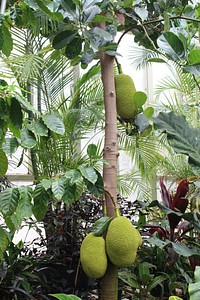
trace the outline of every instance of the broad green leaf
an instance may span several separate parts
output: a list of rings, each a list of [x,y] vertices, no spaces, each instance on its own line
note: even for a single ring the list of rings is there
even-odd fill
[[[17,150],[18,146],[19,145],[17,140],[16,137],[10,137],[12,138],[7,138],[5,139],[5,143],[2,144],[2,148],[5,152],[7,155],[12,156],[13,153]]]
[[[94,6],[91,6],[84,10],[84,16],[83,14],[84,19],[83,22],[86,23],[91,22],[95,17],[96,16],[100,14],[101,13],[101,9],[96,5],[92,5]]]
[[[43,180],[39,183],[45,188],[46,191],[51,188],[52,184],[52,181],[47,179],[41,179]]]
[[[83,53],[81,60],[81,63],[84,64],[88,65],[93,60],[95,56],[95,54],[93,50],[89,50],[85,52],[84,51],[84,55]]]
[[[89,144],[87,148],[87,153],[90,158],[95,157],[97,154],[97,146],[94,144]]]
[[[0,252],[4,252],[6,250],[8,243],[8,237],[6,232],[1,226],[0,229],[0,242],[1,240],[0,245]],[[0,257],[1,259],[1,255],[0,253]]]
[[[195,282],[196,283],[189,283],[188,291],[190,296],[190,300],[199,300],[200,298],[200,288],[199,290],[200,282],[200,266],[196,266],[194,274]]]
[[[169,278],[166,277],[168,276],[163,275],[159,275],[159,276],[154,277],[149,283],[147,286],[147,291],[149,291],[149,292],[158,285],[161,285],[163,281],[164,281]]]
[[[38,110],[34,108],[26,99],[27,98],[23,98],[23,96],[19,94],[18,95],[16,92],[15,97],[20,104],[21,102],[22,107],[29,111],[30,111],[38,115],[40,113],[37,111]]]
[[[188,56],[189,63],[192,65],[200,64],[200,50],[194,49],[192,50],[191,51]]]
[[[126,8],[130,7],[131,5],[132,7],[133,1],[134,0],[125,0],[123,1],[124,5],[122,5]]]
[[[185,51],[184,46],[182,42],[178,37],[177,35],[172,32],[165,32],[158,38],[157,42],[159,47],[166,53],[171,57],[176,60],[185,59]]]
[[[104,192],[104,184],[102,176],[98,171],[96,171],[98,178],[96,182],[94,184],[86,179],[85,180],[87,187],[90,192],[96,196],[102,195]]]
[[[118,277],[125,283],[129,285],[131,287],[135,289],[139,289],[141,288],[141,284],[137,279],[136,275],[129,271],[119,271]]]
[[[1,148],[0,151],[0,177],[2,177],[6,174],[8,167],[8,161],[7,157],[5,153]]]
[[[76,183],[80,181],[81,175],[79,171],[75,169],[74,169],[67,171],[64,176],[66,177],[69,182],[70,185],[74,185]]]
[[[42,221],[47,211],[48,204],[50,199],[49,200],[49,195],[45,189],[40,182],[35,188],[33,195],[34,204],[33,209],[33,213],[36,218],[38,221]]]
[[[60,118],[59,118],[56,116],[52,114],[46,114],[42,116],[42,118],[45,124],[48,128],[54,132],[57,132],[55,133],[63,135],[65,132],[65,128],[63,123]]]
[[[61,13],[59,12],[53,12],[45,5],[44,1],[40,0],[35,0],[35,1],[38,5],[41,10],[49,17],[53,20],[56,21],[61,22],[63,21],[63,17]]]
[[[147,262],[141,262],[139,265],[139,275],[141,282],[145,283],[143,284],[148,284],[152,277],[153,277],[151,273],[150,274],[150,269],[155,267],[154,265],[150,264]]]
[[[147,239],[148,244],[149,243],[157,246],[161,249],[162,249],[171,242],[169,241],[165,241],[161,240],[158,238],[155,237],[151,237]]]
[[[63,294],[49,294],[49,295],[54,297],[60,300],[80,300],[82,299],[74,295],[70,294],[69,295]]]
[[[33,208],[32,199],[32,194],[33,192],[31,188],[27,186],[28,187],[19,187],[20,198],[19,201],[17,208],[17,211],[20,216],[21,214],[22,219],[25,218],[30,218],[32,214],[32,206]]]
[[[64,178],[57,178],[59,179],[55,179],[52,183],[52,191],[57,200],[61,200],[65,192],[66,186],[66,179]]]
[[[67,45],[65,49],[65,54],[68,59],[73,59],[79,55],[82,49],[82,40],[80,36],[78,35],[79,36],[75,36],[75,38],[69,43]]]
[[[174,242],[171,243],[174,250],[177,254],[187,257],[191,256],[195,254],[199,254],[199,252],[197,252],[197,251],[187,247],[187,245],[183,243],[172,243]]]
[[[143,112],[144,115],[149,119],[151,119],[154,113],[154,108],[152,107],[147,107]]]
[[[93,229],[95,236],[102,236],[107,229],[109,225],[113,218],[111,217],[101,217],[101,218],[97,220],[94,224]]]
[[[23,115],[22,114],[21,106],[17,99],[13,97],[11,98],[10,113],[10,120],[14,125],[16,127],[20,129],[22,128]]]
[[[63,202],[68,205],[71,205],[76,199],[77,201],[76,196],[76,184],[75,184],[71,186],[66,186],[64,194],[62,198]]]
[[[94,168],[90,167],[80,167],[79,169],[83,177],[89,181],[90,182],[94,184],[96,183],[94,182],[96,182],[98,178],[97,173]]]
[[[54,49],[61,49],[67,46],[67,44],[68,44],[74,39],[77,34],[77,31],[73,30],[67,30],[63,31],[57,34],[53,40],[52,45]]]
[[[113,36],[109,33],[103,29],[99,28],[100,27],[95,27],[93,30],[93,34],[96,35],[97,35],[103,38],[105,41],[110,42],[113,40]]]
[[[2,28],[3,40],[4,40],[3,44],[2,49],[3,54],[4,54],[8,57],[10,55],[13,48],[13,42],[11,34],[9,30],[4,26]]]
[[[48,136],[48,129],[47,127],[42,120],[38,120],[34,123],[27,124],[29,125],[26,127],[36,135],[41,136]]]
[[[177,296],[171,296],[170,295],[169,300],[183,300],[183,299]]]
[[[134,122],[140,132],[141,133],[145,131],[149,126],[149,121],[147,117],[143,114],[138,114],[135,119],[135,122]]]
[[[140,20],[144,20],[143,21],[147,19],[148,15],[148,10],[143,7],[136,6],[135,9],[135,13],[142,19]]]
[[[200,129],[191,127],[187,124],[184,117],[176,115],[174,112],[166,113],[161,113],[155,118],[153,118],[154,123],[156,128],[167,134],[167,137],[171,146],[172,146],[175,152],[187,155],[189,157],[188,161],[192,168],[195,173],[199,174],[200,168]]]
[[[200,64],[195,64],[197,65],[184,65],[183,69],[187,72],[195,75],[200,76]]]
[[[18,188],[7,188],[2,192],[0,194],[0,210],[5,216],[9,216],[13,214],[15,211],[17,207],[19,200],[19,192]]]
[[[137,108],[141,108],[145,103],[147,99],[147,95],[143,92],[141,91],[137,91],[139,92],[135,92],[133,95],[133,99],[134,103],[135,104]]]
[[[36,147],[36,139],[34,134],[30,131],[25,128],[24,127],[21,131],[21,135],[20,144],[24,147],[30,149],[34,147],[35,145]]]

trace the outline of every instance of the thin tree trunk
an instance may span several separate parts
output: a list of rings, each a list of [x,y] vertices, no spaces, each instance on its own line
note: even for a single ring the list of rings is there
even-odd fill
[[[117,122],[116,101],[113,66],[114,64],[114,57],[109,56],[102,52],[100,57],[101,65],[102,79],[104,90],[105,119],[105,129],[104,152],[104,158],[107,162],[107,164],[104,164],[103,173],[104,183],[106,212],[108,216],[115,216],[117,205],[117,171],[118,149],[118,137]],[[117,300],[118,296],[118,269],[110,263],[108,265],[107,271],[102,281],[102,287],[101,300]]]

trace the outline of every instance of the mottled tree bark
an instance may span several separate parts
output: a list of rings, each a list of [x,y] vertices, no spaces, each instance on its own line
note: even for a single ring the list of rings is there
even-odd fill
[[[100,57],[101,63],[102,80],[104,89],[105,118],[105,129],[104,152],[104,158],[107,162],[107,164],[104,164],[103,173],[104,182],[105,198],[105,203],[107,216],[115,216],[117,204],[117,172],[118,150],[118,139],[117,120],[116,103],[116,99],[114,77],[114,58],[102,52]],[[101,300],[117,300],[118,296],[118,269],[113,265],[109,262],[106,274],[105,275],[102,280],[102,287]]]

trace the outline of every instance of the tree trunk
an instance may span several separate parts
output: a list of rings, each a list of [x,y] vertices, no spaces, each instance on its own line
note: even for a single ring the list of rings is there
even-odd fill
[[[114,73],[113,68],[114,62],[114,58],[102,52],[100,57],[101,65],[102,79],[104,90],[105,119],[105,129],[104,152],[104,158],[107,162],[107,164],[104,164],[103,173],[104,182],[105,200],[105,204],[106,212],[108,216],[115,216],[117,205],[117,171],[118,149],[118,136],[117,123],[116,100],[114,78]],[[102,287],[101,300],[117,300],[118,296],[118,269],[113,265],[109,262],[107,271],[102,281]]]

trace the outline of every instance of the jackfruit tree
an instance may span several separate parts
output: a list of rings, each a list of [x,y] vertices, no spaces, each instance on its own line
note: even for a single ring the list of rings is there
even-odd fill
[[[186,72],[191,72],[195,78],[199,76],[200,62],[200,50],[196,48],[192,38],[198,33],[199,27],[200,5],[191,1],[180,0],[168,1],[140,1],[128,0],[124,1],[102,0],[63,0],[57,1],[26,0],[18,1],[9,7],[9,13],[2,17],[0,25],[0,48],[4,56],[9,56],[12,49],[12,37],[9,30],[14,25],[20,28],[27,28],[32,29],[35,35],[42,35],[49,38],[53,48],[59,51],[68,58],[73,66],[79,65],[84,69],[94,61],[100,65],[104,94],[105,118],[105,134],[103,155],[106,162],[103,167],[104,193],[104,210],[108,217],[115,217],[108,226],[106,249],[108,256],[108,261],[103,249],[104,241],[102,237],[96,237],[91,234],[82,246],[82,250],[90,244],[90,240],[98,240],[99,246],[97,251],[104,261],[98,273],[92,275],[100,278],[103,274],[101,300],[117,300],[118,272],[118,267],[128,266],[135,260],[136,250],[141,243],[141,238],[128,221],[115,214],[118,210],[117,197],[117,177],[118,145],[118,132],[117,128],[118,116],[123,120],[134,123],[137,116],[141,111],[140,95],[136,91],[132,80],[124,74],[114,77],[114,68],[118,54],[117,50],[119,43],[123,42],[123,36],[129,32],[133,34],[135,42],[149,50],[152,55],[146,60],[162,62],[166,59],[174,61],[182,66]],[[132,234],[130,239],[124,242],[126,237],[125,232],[120,239],[121,229],[125,225]],[[87,257],[84,250],[82,254],[83,266],[86,259],[85,273],[92,273],[88,268]],[[116,245],[121,242],[119,250],[127,251],[127,256],[121,257],[116,251]],[[116,38],[117,31],[122,33],[117,42]],[[40,14],[40,24],[35,22]],[[95,70],[91,67],[91,73]],[[41,18],[46,21],[41,22]]]

